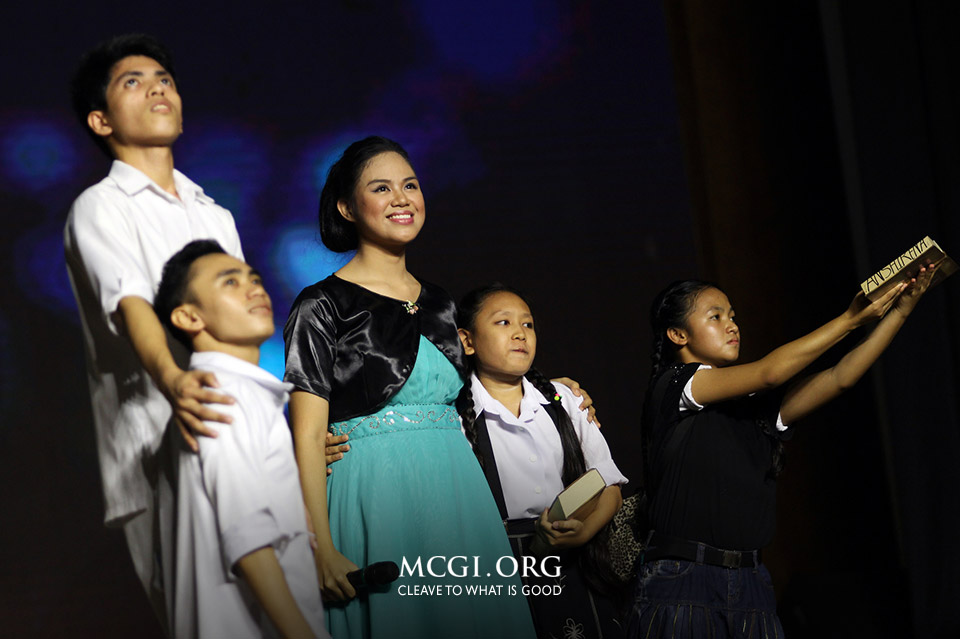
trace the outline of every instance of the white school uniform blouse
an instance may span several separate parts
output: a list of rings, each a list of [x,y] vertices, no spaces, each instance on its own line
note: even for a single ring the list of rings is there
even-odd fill
[[[476,376],[472,374],[471,381],[477,419],[485,419],[503,491],[508,519],[538,517],[564,487],[561,479],[563,455],[559,432],[544,407],[549,402],[531,383],[524,379],[519,418],[490,395]],[[561,397],[562,405],[570,417],[584,455],[587,469],[597,468],[608,486],[626,484],[628,480],[621,473],[612,459],[606,443],[598,427],[587,421],[587,412],[578,408],[581,401],[564,384],[552,383]]]
[[[176,583],[173,637],[228,637],[234,639],[277,635],[246,583],[235,574],[236,561],[259,548],[272,547],[295,600],[317,637],[326,637],[317,573],[307,531],[306,514],[290,430],[282,412],[292,387],[258,366],[221,352],[193,353],[189,367],[216,373],[222,391],[236,398],[236,404],[221,407],[234,418],[232,424],[206,423],[219,432],[217,438],[198,437],[199,454],[182,450],[179,459]]]
[[[140,364],[128,339],[119,333],[114,319],[121,298],[138,295],[152,304],[164,263],[192,239],[216,239],[229,254],[243,260],[239,237],[232,216],[183,174],[174,170],[174,181],[180,199],[166,192],[142,172],[120,161],[114,161],[107,178],[85,190],[74,202],[65,224],[64,241],[68,272],[81,317],[89,383],[106,510],[106,524],[120,523],[147,507],[153,495],[142,468],[159,447],[162,433],[172,413],[169,405]],[[185,367],[189,357],[178,342],[170,348],[181,367]]]

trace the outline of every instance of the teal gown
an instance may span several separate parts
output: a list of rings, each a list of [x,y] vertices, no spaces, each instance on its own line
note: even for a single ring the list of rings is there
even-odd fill
[[[333,434],[349,434],[350,451],[334,465],[327,482],[330,529],[335,548],[360,567],[381,561],[395,561],[401,568],[401,577],[387,587],[370,589],[345,605],[326,604],[328,624],[333,639],[359,638],[534,637],[534,630],[519,577],[513,574],[516,570],[499,514],[474,453],[462,433],[454,403],[462,383],[452,363],[428,340],[421,335],[415,367],[401,390],[377,413],[331,424]]]

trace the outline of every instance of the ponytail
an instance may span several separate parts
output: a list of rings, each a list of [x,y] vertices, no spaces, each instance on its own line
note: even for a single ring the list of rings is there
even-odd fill
[[[650,309],[650,320],[654,338],[653,346],[650,357],[652,366],[651,383],[668,367],[676,361],[676,347],[666,335],[668,328],[686,328],[688,316],[694,306],[699,295],[706,289],[719,287],[710,282],[698,280],[675,281],[657,295]]]

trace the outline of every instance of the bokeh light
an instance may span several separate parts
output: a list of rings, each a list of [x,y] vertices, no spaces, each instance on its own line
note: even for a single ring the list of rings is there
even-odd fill
[[[281,231],[273,242],[269,252],[271,271],[284,288],[284,292],[289,298],[293,298],[304,288],[325,278],[348,262],[356,252],[334,253],[318,242],[318,232],[313,224],[291,226]]]
[[[177,168],[202,187],[206,194],[214,198],[219,204],[233,213],[239,227],[255,223],[256,199],[271,177],[270,149],[263,137],[245,125],[202,122],[191,126],[190,135],[184,135],[175,148]]]
[[[284,346],[282,336],[282,321],[277,323],[277,330],[273,336],[261,345],[260,350],[260,358],[259,365],[278,378],[282,380],[285,368],[284,359]]]
[[[14,246],[14,259],[17,284],[22,293],[30,300],[46,308],[64,314],[74,320],[78,320],[75,304],[66,269],[64,254],[62,228],[47,226],[34,228],[18,239]]]
[[[527,59],[544,54],[543,48],[556,46],[559,17],[556,3],[531,0],[494,0],[483,3],[460,3],[441,0],[418,0],[419,20],[437,49],[441,60],[447,65],[471,70],[485,80],[507,81],[515,78]]]
[[[3,121],[17,123],[0,128],[0,160],[3,174],[27,190],[36,191],[48,188],[71,176],[77,162],[77,155],[71,136],[67,134],[62,125],[52,121],[40,120],[30,120],[23,122],[13,114],[5,114]]]

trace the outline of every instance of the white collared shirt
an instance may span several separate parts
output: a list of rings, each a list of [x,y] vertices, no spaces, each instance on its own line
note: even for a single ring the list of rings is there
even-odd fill
[[[508,518],[539,517],[563,488],[562,477],[563,452],[558,430],[544,407],[549,402],[525,377],[522,381],[523,391],[519,416],[515,416],[504,405],[489,394],[475,374],[471,378],[475,410],[478,419],[485,419],[503,491]],[[613,461],[606,443],[598,427],[587,421],[587,412],[579,409],[581,399],[574,396],[571,390],[562,384],[552,383],[561,397],[561,404],[570,417],[584,455],[587,469],[597,468],[608,486],[625,484],[628,480],[621,473]]]
[[[288,585],[302,613],[318,637],[326,637],[315,564],[307,530],[306,514],[290,430],[282,412],[292,387],[258,366],[222,352],[193,353],[189,368],[215,372],[222,391],[237,399],[235,404],[217,407],[234,418],[231,424],[205,423],[218,432],[218,438],[198,437],[199,455],[182,449],[179,456],[179,482],[177,494],[177,559],[173,637],[249,637],[274,636],[274,631],[248,588],[240,586],[235,569],[238,560],[259,548],[272,547]]]
[[[143,470],[144,464],[158,449],[163,430],[171,415],[170,406],[143,369],[127,337],[119,335],[115,320],[120,300],[133,295],[152,303],[166,260],[193,239],[216,239],[230,255],[243,259],[240,242],[232,216],[178,170],[173,173],[179,199],[166,192],[142,172],[116,159],[107,178],[85,190],[73,203],[63,232],[68,273],[81,316],[89,382],[108,524],[117,523],[146,508],[152,494]],[[178,343],[170,348],[181,367],[187,364],[187,353]]]

